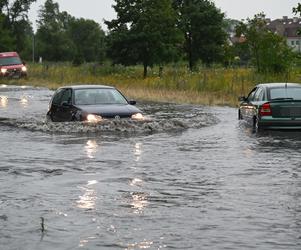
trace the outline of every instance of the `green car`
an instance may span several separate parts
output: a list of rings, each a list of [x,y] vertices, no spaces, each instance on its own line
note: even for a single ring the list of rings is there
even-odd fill
[[[259,84],[249,93],[248,97],[240,97],[239,99],[241,102],[239,107],[238,116],[239,120],[245,120],[251,124],[255,131],[263,129],[301,129],[301,84],[293,83],[266,83],[264,84]]]

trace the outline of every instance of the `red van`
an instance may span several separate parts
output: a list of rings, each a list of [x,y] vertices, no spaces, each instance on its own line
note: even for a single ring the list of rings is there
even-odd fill
[[[3,52],[5,53],[0,53],[0,77],[6,77],[19,78],[27,76],[27,68],[20,58],[17,52]]]

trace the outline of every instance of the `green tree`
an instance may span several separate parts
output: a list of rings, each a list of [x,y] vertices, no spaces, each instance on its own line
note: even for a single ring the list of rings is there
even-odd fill
[[[37,54],[43,57],[43,59],[50,61],[70,61],[73,59],[75,52],[75,48],[74,44],[68,35],[68,25],[74,18],[70,16],[67,12],[60,12],[58,3],[55,3],[51,0],[46,0],[45,4],[42,7],[39,12],[38,27],[36,35],[37,46]]]
[[[226,34],[224,28],[224,14],[218,9],[216,7],[212,1],[208,0],[174,0],[174,7],[178,14],[179,21],[179,26],[185,36],[184,50],[188,59],[190,70],[193,70],[199,60],[208,65],[222,59],[223,51],[223,46],[226,41]]]
[[[7,0],[0,0],[0,13],[2,16],[1,25],[3,29],[8,31],[5,36],[6,38],[10,37],[9,40],[14,42],[14,46],[11,46],[11,42],[8,42],[9,46],[8,47],[12,50],[16,50],[22,53],[24,50],[28,49],[28,45],[27,41],[32,37],[33,31],[30,23],[28,20],[28,12],[31,4],[37,0],[17,0],[13,1]]]
[[[0,9],[3,14],[5,14],[8,19],[8,21],[10,24],[14,24],[15,23],[19,20],[27,20],[28,18],[28,12],[32,3],[36,1],[37,0],[17,0],[13,1],[7,0],[0,0]]]
[[[250,49],[248,45],[245,41],[241,41],[243,42],[238,42],[236,43],[232,46],[234,54],[234,55],[239,61],[240,65],[248,65],[251,60],[251,54]]]
[[[11,35],[11,31],[6,28],[4,23],[5,21],[5,16],[2,14],[0,14],[0,51],[10,51],[14,49],[15,47],[15,41],[12,34]]]
[[[293,52],[291,50],[288,46],[284,37],[282,37],[268,30],[265,19],[265,15],[263,13],[255,15],[253,19],[247,19],[246,23],[242,22],[237,27],[237,37],[243,36],[245,37],[246,43],[249,48],[252,60],[258,72],[276,72],[274,73],[284,72],[288,70],[292,64],[294,56]]]
[[[105,33],[101,28],[99,24],[92,20],[88,20],[81,18],[72,20],[69,24],[69,29],[68,27],[70,37],[74,44],[76,49],[76,53],[75,57],[77,65],[84,61],[89,62],[100,62],[104,60],[105,50]]]
[[[181,44],[182,38],[181,34],[176,25],[176,13],[172,6],[172,0],[115,0],[116,4],[113,6],[117,14],[117,19],[110,21],[106,21],[109,30],[108,45],[108,54],[115,64],[118,63],[128,65],[142,63],[144,67],[143,77],[147,77],[147,67],[156,64],[163,64],[174,60],[177,56],[177,46]]]

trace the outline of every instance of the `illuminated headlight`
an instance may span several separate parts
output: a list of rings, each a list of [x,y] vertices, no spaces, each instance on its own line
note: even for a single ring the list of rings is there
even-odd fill
[[[27,67],[25,66],[24,66],[21,68],[22,72],[26,72],[27,71]]]
[[[87,116],[87,121],[90,123],[96,123],[101,121],[102,119],[102,117],[97,115],[90,114],[88,115]]]
[[[133,114],[131,117],[132,119],[139,120],[144,120],[144,116],[140,113],[135,113],[137,114]]]
[[[3,73],[4,75],[7,71],[7,69],[3,68],[1,70],[2,75]]]

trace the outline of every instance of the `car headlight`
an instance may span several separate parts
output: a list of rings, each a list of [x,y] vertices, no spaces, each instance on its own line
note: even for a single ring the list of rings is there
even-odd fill
[[[132,119],[139,120],[144,120],[144,116],[140,113],[135,113],[137,114],[133,114],[131,117]]]
[[[27,67],[25,66],[24,66],[21,68],[22,72],[26,72],[27,71]]]
[[[2,74],[4,74],[8,71],[7,70],[6,68],[2,68],[1,71]]]
[[[102,117],[97,115],[90,114],[88,115],[87,116],[87,121],[90,123],[96,123],[101,121],[102,119]]]

